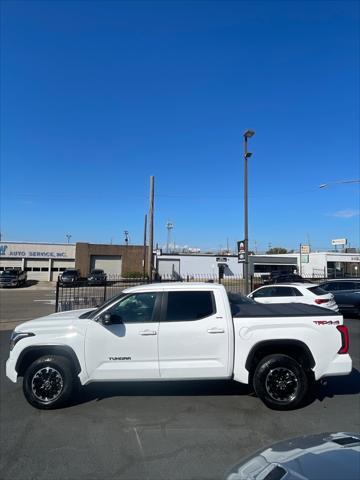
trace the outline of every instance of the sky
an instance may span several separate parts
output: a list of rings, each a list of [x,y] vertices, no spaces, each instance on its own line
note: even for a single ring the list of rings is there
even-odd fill
[[[264,252],[270,245],[293,249],[308,241],[314,249],[331,249],[331,238],[347,238],[350,246],[360,247],[360,183],[336,183],[360,178],[359,112],[359,3],[355,1],[140,1],[1,1],[1,240],[64,242],[68,233],[72,242],[124,243],[124,229],[129,231],[131,244],[142,244],[144,217],[148,210],[149,176],[155,175],[155,243],[166,244],[166,221],[174,223],[172,242],[206,250],[231,247],[244,237],[243,192],[243,132],[252,128],[256,133],[249,141],[249,228],[249,248]]]

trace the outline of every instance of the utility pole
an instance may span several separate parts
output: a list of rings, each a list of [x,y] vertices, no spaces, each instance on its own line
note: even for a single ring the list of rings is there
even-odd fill
[[[66,236],[68,245],[70,242],[70,238],[71,240],[72,235],[68,234]]]
[[[146,246],[147,238],[147,214],[145,214],[144,223],[144,232],[143,251],[143,278],[145,278],[146,274],[146,252],[147,244]]]
[[[251,130],[247,130],[244,134],[244,235],[245,257],[244,266],[245,288],[245,295],[249,294],[249,252],[248,223],[248,158],[250,158],[252,154],[248,150],[248,139],[252,137],[256,133]]]
[[[149,206],[149,252],[147,260],[147,270],[150,281],[152,281],[153,275],[153,245],[154,241],[153,234],[154,210],[154,176],[150,176],[150,183]]]
[[[171,236],[171,232],[174,226],[169,220],[166,224],[167,232],[167,242],[166,253],[170,254]]]

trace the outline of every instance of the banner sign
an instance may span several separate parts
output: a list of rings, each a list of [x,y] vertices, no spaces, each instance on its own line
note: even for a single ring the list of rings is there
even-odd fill
[[[245,261],[245,240],[243,240],[237,242],[238,252],[238,263],[244,263]]]

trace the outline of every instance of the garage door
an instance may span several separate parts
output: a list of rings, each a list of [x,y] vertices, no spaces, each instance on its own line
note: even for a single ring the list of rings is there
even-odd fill
[[[105,271],[109,276],[120,276],[122,272],[122,261],[121,256],[114,256],[96,255],[92,255],[91,258],[91,269],[101,269]]]
[[[51,278],[52,281],[57,281],[58,277],[64,270],[69,269],[74,269],[75,267],[75,261],[73,260],[56,260],[54,259],[52,263],[52,267]]]
[[[25,268],[27,275],[27,279],[29,280],[48,281],[49,277],[49,259],[26,259]]]
[[[14,268],[14,267],[18,268],[22,268],[22,259],[0,259],[0,270],[4,270],[6,268]]]

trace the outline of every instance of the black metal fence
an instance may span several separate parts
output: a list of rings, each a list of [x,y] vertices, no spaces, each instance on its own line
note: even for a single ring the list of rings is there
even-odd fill
[[[74,286],[63,286],[58,282],[56,288],[56,302],[55,311],[58,312],[76,309],[97,307],[107,300],[119,294],[125,289],[130,287],[149,283],[148,278],[136,278],[132,279],[118,278],[113,278],[102,285],[90,285],[85,281]],[[228,292],[237,293],[245,293],[245,280],[239,276],[225,276],[222,278],[216,275],[190,274],[183,277],[174,278],[172,275],[159,277],[153,283],[166,282],[174,282],[178,281],[187,282],[198,282],[221,283]],[[250,287],[251,291],[263,285],[268,283],[266,277],[259,277],[251,276],[250,281]],[[327,279],[322,276],[303,276],[304,279],[317,284]]]

